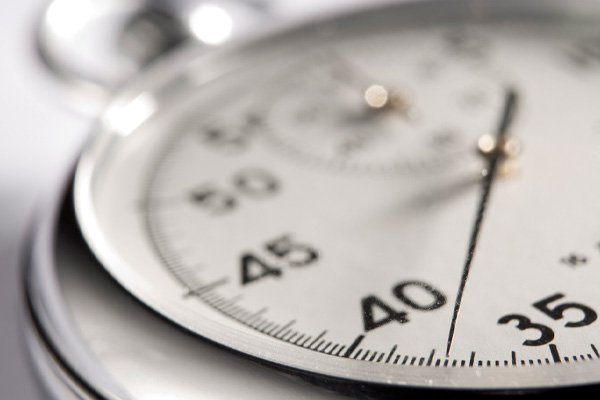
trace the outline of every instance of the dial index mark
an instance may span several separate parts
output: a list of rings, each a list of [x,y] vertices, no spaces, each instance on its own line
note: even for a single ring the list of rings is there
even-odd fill
[[[199,294],[215,289],[215,288],[229,283],[229,278],[225,277],[214,282],[207,284],[206,285],[194,288],[189,288],[187,292],[184,294],[184,298],[186,298],[199,295]]]
[[[365,337],[364,335],[359,335],[354,341],[348,348],[342,357],[349,358],[354,351],[360,344]]]
[[[561,363],[561,359],[556,345],[554,344],[549,344],[549,348],[552,355],[553,361],[556,363]]]

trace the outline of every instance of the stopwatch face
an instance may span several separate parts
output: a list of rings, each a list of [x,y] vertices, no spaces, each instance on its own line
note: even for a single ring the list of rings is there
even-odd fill
[[[408,3],[328,20],[197,58],[193,51],[183,52],[155,66],[123,92],[101,119],[100,132],[81,158],[75,181],[76,214],[89,245],[116,280],[147,305],[188,330],[256,359],[302,372],[368,383],[437,388],[502,389],[546,388],[600,382],[600,312],[599,190],[594,177],[600,166],[600,52],[599,7],[591,2],[482,2]]]

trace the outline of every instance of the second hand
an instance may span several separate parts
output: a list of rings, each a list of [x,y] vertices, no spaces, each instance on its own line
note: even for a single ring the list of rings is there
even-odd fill
[[[509,87],[506,91],[501,115],[497,129],[492,140],[495,144],[490,147],[489,152],[485,152],[488,157],[487,173],[484,177],[482,183],[482,193],[478,207],[474,225],[471,234],[465,263],[463,269],[459,288],[455,303],[447,344],[446,356],[449,356],[453,340],[457,320],[471,265],[474,257],[478,238],[491,189],[498,166],[505,154],[503,149],[506,142],[506,138],[518,104],[518,96],[515,88]]]

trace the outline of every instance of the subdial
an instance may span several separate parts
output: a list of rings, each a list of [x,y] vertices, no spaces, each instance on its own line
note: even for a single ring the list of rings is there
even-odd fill
[[[468,66],[452,60],[437,60],[436,74],[424,74],[424,66],[436,58],[415,51],[414,55],[404,54],[401,62],[392,58],[383,67],[367,54],[360,55],[360,64],[350,55],[336,51],[326,55],[317,56],[285,72],[283,78],[273,82],[257,113],[263,115],[265,120],[264,131],[272,144],[297,160],[320,167],[357,173],[394,174],[407,174],[433,172],[476,156],[477,138],[489,129],[488,125],[501,101],[503,81],[488,68]],[[405,63],[407,57],[415,58],[413,62]]]

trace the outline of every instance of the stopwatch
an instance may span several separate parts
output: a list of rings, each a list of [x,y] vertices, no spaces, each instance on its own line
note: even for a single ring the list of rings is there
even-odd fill
[[[123,89],[106,110],[76,167],[72,195],[77,222],[86,245],[113,279],[165,323],[215,346],[214,350],[258,368],[298,377],[314,385],[306,396],[316,397],[315,391],[366,398],[422,394],[518,393],[593,388],[600,380],[600,295],[600,230],[594,217],[600,213],[594,176],[600,165],[600,55],[599,6],[591,1],[467,1],[398,3],[328,18],[206,54],[187,48],[160,61]]]

